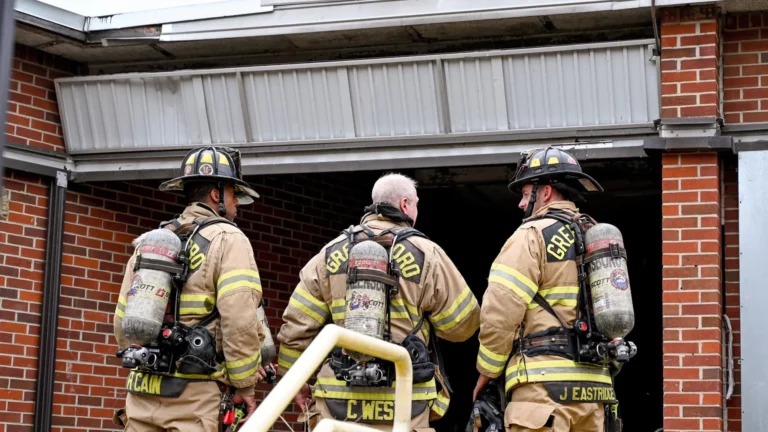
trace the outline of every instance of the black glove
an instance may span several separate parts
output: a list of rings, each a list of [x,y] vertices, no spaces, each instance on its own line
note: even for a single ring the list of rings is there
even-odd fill
[[[503,419],[504,413],[501,404],[499,393],[496,385],[489,383],[483,389],[474,403],[471,415],[464,432],[475,432],[476,428],[478,432],[495,432],[504,431]]]

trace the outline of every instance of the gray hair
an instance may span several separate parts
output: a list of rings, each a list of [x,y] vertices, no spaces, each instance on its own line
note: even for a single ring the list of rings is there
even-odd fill
[[[404,175],[396,173],[391,173],[383,176],[377,180],[372,189],[372,200],[374,204],[379,203],[386,203],[398,207],[401,199],[406,198],[411,201],[415,201],[417,197],[416,190],[416,181]]]

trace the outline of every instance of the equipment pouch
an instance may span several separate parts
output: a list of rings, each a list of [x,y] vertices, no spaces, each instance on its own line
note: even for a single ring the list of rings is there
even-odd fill
[[[619,414],[619,410],[618,403],[614,403],[610,404],[604,404],[605,414],[605,432],[621,432],[623,428],[623,424]]]
[[[209,375],[217,372],[216,357],[216,350],[215,341],[210,331],[205,326],[197,326],[191,330],[187,336],[187,348],[178,361],[178,372],[182,374],[191,375]]]
[[[411,333],[405,338],[401,344],[408,352],[411,358],[413,367],[413,383],[424,383],[433,379],[435,375],[435,366],[430,358],[427,346],[423,341]]]

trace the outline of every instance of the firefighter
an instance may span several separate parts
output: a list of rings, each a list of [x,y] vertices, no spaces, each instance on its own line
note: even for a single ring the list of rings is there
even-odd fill
[[[393,231],[401,238],[407,232],[413,235],[391,247],[392,257],[400,276],[395,278],[398,293],[391,297],[391,342],[401,344],[409,333],[414,334],[424,348],[424,356],[428,357],[426,344],[430,343],[433,354],[436,350],[436,337],[453,342],[465,341],[476,333],[479,323],[479,304],[462,276],[443,249],[413,229],[418,215],[416,185],[412,179],[400,174],[387,174],[376,182],[372,191],[372,205],[368,207],[360,223],[329,243],[301,270],[298,283],[283,314],[284,323],[277,337],[281,343],[278,357],[279,375],[284,375],[307,348],[323,326],[329,322],[344,327],[347,281],[346,270],[350,247],[350,232],[357,236],[375,238],[387,248],[391,245]],[[313,389],[306,384],[296,397],[296,402],[310,420],[311,427],[324,418],[361,423],[380,430],[390,430],[393,420],[394,384],[368,388],[351,386],[336,377],[329,360],[325,362]],[[428,360],[433,372],[424,382],[413,383],[412,427],[429,429],[429,422],[443,416],[449,405],[449,386],[440,370],[441,360],[438,355]],[[414,382],[416,373],[424,364],[414,364]]]
[[[258,195],[241,177],[239,153],[235,150],[217,147],[204,147],[190,151],[182,161],[180,176],[161,184],[160,191],[183,191],[189,204],[180,216],[160,226],[178,233],[195,223],[208,222],[190,239],[188,275],[179,294],[178,318],[181,324],[209,335],[211,359],[197,358],[193,360],[213,365],[206,374],[182,373],[182,365],[166,373],[154,373],[150,370],[132,370],[127,383],[128,391],[124,418],[126,431],[158,431],[175,430],[209,432],[219,431],[222,399],[246,404],[249,417],[256,408],[255,386],[266,374],[260,363],[261,338],[257,311],[262,295],[262,288],[252,248],[248,239],[233,223],[240,203],[251,203]],[[121,350],[129,346],[122,326],[128,297],[132,288],[139,247],[127,263],[114,319],[115,336]]]
[[[570,226],[550,217],[554,212],[573,218],[579,211],[573,201],[583,200],[583,195],[602,191],[602,187],[591,177],[583,172],[579,164],[570,154],[553,147],[524,153],[509,189],[522,195],[518,207],[526,213],[523,223],[505,243],[491,267],[488,287],[483,297],[479,338],[480,346],[476,365],[480,375],[473,396],[474,401],[491,380],[503,385],[508,403],[504,412],[504,427],[508,431],[552,430],[556,432],[577,431],[605,431],[605,406],[616,402],[609,367],[573,362],[573,340],[565,330],[573,325],[577,317],[579,286],[574,233]]]

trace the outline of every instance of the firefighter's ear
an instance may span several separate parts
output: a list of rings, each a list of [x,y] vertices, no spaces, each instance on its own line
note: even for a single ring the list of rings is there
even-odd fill
[[[218,189],[214,188],[208,193],[210,198],[213,203],[218,204],[220,200],[220,194]]]

